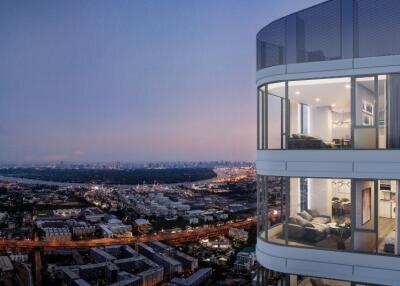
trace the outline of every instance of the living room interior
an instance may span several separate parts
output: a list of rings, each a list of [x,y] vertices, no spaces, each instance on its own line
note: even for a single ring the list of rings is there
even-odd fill
[[[287,209],[288,223],[279,223],[268,229],[268,240],[276,243],[285,244],[285,231],[287,231],[289,245],[341,250],[395,255],[399,255],[399,246],[397,234],[397,210],[398,182],[394,180],[355,180],[353,188],[354,193],[352,196],[352,181],[348,179],[294,178],[290,178],[289,205]],[[353,243],[350,236],[354,235]]]
[[[349,149],[351,146],[351,78],[333,78],[331,79],[325,79],[298,81],[293,81],[289,82],[290,127],[290,133],[288,145],[288,149]]]

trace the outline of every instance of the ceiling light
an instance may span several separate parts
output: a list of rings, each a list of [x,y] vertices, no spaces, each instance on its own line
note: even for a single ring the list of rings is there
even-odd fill
[[[300,95],[300,91],[296,91],[295,93],[296,95]]]
[[[347,84],[346,83],[345,88],[350,89],[351,87],[351,85],[350,84]]]
[[[320,98],[316,98],[315,100],[316,102],[320,102]]]
[[[337,105],[334,103],[330,105],[332,106],[330,107],[335,107]]]

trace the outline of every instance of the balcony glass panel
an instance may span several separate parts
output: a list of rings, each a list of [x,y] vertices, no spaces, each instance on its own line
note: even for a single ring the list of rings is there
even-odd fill
[[[286,19],[284,18],[279,20],[272,23],[261,30],[257,35],[257,70],[277,65],[285,64],[286,53],[285,42],[285,25]]]
[[[340,0],[333,0],[322,4],[314,8],[306,9],[297,13],[296,16],[296,36],[297,58],[296,63],[320,61],[341,59],[341,11]]]
[[[356,56],[362,58],[362,57],[383,56],[400,54],[400,37],[398,32],[398,28],[400,25],[400,1],[396,0],[355,0],[355,31],[354,40]]]

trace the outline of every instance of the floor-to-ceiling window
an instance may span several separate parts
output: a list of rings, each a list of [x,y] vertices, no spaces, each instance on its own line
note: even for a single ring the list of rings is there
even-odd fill
[[[398,235],[396,231],[398,223],[397,207],[398,197],[398,191],[399,185],[398,181],[394,180],[378,180],[378,208],[377,229],[378,233],[377,240],[377,250],[379,254],[399,255]]]
[[[351,199],[350,180],[342,179],[299,178],[290,178],[290,199],[287,228],[288,234],[288,242],[290,245],[315,247],[319,248],[330,249],[351,250]]]
[[[266,221],[266,225],[268,229],[267,235],[269,241],[277,243],[285,243],[284,225],[285,221],[286,213],[286,193],[287,189],[286,184],[287,181],[285,177],[275,177],[271,176],[273,177],[268,177],[267,184],[267,204]]]
[[[400,149],[400,74],[388,74],[386,75],[377,75],[335,78],[304,80],[297,80],[285,82],[276,82],[260,86],[258,90],[258,149],[329,149],[333,150],[342,149]]]
[[[326,286],[368,286],[379,286],[375,284],[366,284],[348,281],[335,280],[331,279],[301,275],[289,274],[278,272],[272,271],[260,266],[257,270],[257,276],[255,280],[258,283],[255,285],[284,286],[313,286],[317,285]]]
[[[259,202],[259,221],[262,225],[259,231],[260,237],[273,243],[295,246],[358,252],[391,255],[400,255],[399,237],[397,229],[398,221],[397,211],[399,203],[399,182],[394,180],[352,179],[328,178],[311,178],[293,177],[259,176]]]
[[[348,149],[351,145],[351,117],[350,119],[351,105],[350,78],[334,78],[330,79],[325,79],[294,81],[288,83],[289,89],[288,93],[290,121],[290,134],[288,144],[288,149]]]
[[[267,109],[268,131],[268,149],[280,149],[284,148],[285,138],[285,82],[278,82],[278,83],[267,84],[267,92],[268,96],[267,101],[268,109]]]

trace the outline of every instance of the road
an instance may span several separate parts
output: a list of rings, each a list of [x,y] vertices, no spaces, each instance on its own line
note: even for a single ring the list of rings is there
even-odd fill
[[[173,233],[159,233],[155,235],[144,235],[135,237],[121,238],[104,238],[87,240],[73,241],[60,241],[52,240],[54,241],[32,240],[12,240],[8,239],[0,240],[0,250],[4,251],[9,250],[24,250],[41,249],[48,250],[64,248],[67,249],[74,249],[87,248],[101,246],[125,244],[133,244],[137,242],[147,242],[153,240],[167,241],[173,244],[194,241],[207,237],[221,235],[228,233],[229,229],[233,227],[236,228],[248,228],[256,223],[256,219],[254,216],[243,221],[227,223],[219,226],[198,228],[193,230],[187,231],[189,230]]]

